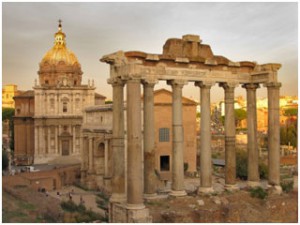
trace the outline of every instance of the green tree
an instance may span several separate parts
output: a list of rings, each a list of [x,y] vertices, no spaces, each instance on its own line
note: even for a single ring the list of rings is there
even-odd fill
[[[13,118],[15,111],[13,108],[2,108],[2,121],[9,120],[9,128],[11,132],[10,143],[10,149],[13,150],[14,150],[14,125]]]
[[[12,120],[12,119],[14,115],[14,111],[16,111],[12,108],[2,108],[2,121],[8,120]]]
[[[235,114],[235,122],[237,127],[240,125],[241,121],[247,118],[247,112],[243,109],[236,109],[234,110]]]
[[[297,116],[298,114],[298,109],[296,108],[287,108],[289,109],[285,109],[284,112],[284,116],[290,117],[291,116]]]

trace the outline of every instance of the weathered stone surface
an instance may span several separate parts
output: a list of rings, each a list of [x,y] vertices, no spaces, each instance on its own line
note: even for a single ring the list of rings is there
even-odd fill
[[[197,200],[198,205],[200,206],[204,206],[204,204],[205,204],[203,200],[199,199],[201,200]]]

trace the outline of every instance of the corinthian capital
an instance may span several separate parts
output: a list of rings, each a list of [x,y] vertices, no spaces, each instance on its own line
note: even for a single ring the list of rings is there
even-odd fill
[[[143,79],[142,82],[143,85],[153,87],[158,83],[158,80],[155,78],[145,78],[147,79]]]
[[[168,79],[167,84],[172,86],[172,88],[176,87],[183,88],[183,86],[187,84],[188,82],[185,80],[169,80]]]
[[[283,85],[279,82],[268,82],[270,83],[265,83],[264,86],[268,88],[279,88]]]
[[[194,85],[199,87],[202,88],[209,88],[210,89],[214,84],[215,86],[215,82],[211,81],[196,81]]]
[[[120,78],[116,77],[112,78],[107,79],[107,83],[112,85],[113,86],[123,86],[125,85],[125,81]]]
[[[255,90],[260,87],[258,83],[246,83],[248,84],[244,84],[241,86],[247,90],[249,89],[250,90],[254,90],[255,88]]]
[[[219,83],[219,87],[223,87],[224,89],[225,90],[230,89],[234,90],[234,87],[235,89],[238,85],[238,83],[236,82],[225,82],[223,83]]]

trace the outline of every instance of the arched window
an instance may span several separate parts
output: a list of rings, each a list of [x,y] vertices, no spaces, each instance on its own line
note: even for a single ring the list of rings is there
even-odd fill
[[[105,144],[104,143],[100,143],[98,146],[97,152],[96,155],[98,157],[104,157],[105,153],[104,154],[105,148]]]
[[[63,102],[63,112],[66,113],[67,111],[67,102]]]

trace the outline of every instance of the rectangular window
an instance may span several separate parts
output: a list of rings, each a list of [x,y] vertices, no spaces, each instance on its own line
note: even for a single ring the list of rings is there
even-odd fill
[[[169,128],[160,128],[159,131],[159,142],[168,142],[170,141],[169,134]]]
[[[160,156],[160,171],[170,171],[170,159],[169,155],[163,155],[165,156]]]

